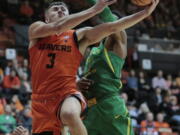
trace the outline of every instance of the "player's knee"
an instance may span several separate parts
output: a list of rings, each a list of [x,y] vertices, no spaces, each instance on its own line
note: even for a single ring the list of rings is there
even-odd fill
[[[79,114],[77,112],[73,111],[63,111],[62,113],[61,111],[61,116],[60,116],[63,123],[66,124],[73,124],[76,120],[80,118]]]

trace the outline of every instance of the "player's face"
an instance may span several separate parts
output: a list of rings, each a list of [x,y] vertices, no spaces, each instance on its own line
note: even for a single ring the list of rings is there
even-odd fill
[[[48,23],[51,22],[57,21],[58,19],[63,17],[69,15],[69,12],[67,7],[63,5],[56,5],[52,6],[52,7],[48,9],[47,14],[46,20]]]

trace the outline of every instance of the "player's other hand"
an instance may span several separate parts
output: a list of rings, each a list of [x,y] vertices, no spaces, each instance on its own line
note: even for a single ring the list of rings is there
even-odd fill
[[[25,128],[21,126],[17,127],[13,132],[12,135],[29,135],[28,130]]]
[[[82,91],[83,92],[84,91],[88,91],[90,87],[93,83],[93,81],[85,78],[84,77],[82,78],[77,82],[77,86],[78,90]]]
[[[110,5],[116,2],[118,0],[97,0],[97,3],[95,4],[95,8],[98,12],[102,12],[105,7]]]
[[[148,16],[154,11],[157,6],[159,2],[159,0],[152,0],[151,6],[150,4],[148,7],[146,7],[147,14]]]

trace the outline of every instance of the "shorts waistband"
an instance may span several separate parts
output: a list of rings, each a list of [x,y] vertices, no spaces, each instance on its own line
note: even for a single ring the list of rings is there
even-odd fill
[[[66,90],[68,91],[57,91],[50,93],[43,94],[39,93],[34,93],[31,95],[31,99],[35,101],[49,100],[53,100],[58,98],[63,97],[72,93],[78,92],[77,91],[77,90],[73,88],[71,89]]]
[[[36,101],[48,99],[51,100],[49,99],[54,99],[60,96],[61,96],[60,92],[52,92],[54,93],[42,94],[32,94],[31,97],[32,100],[38,100]]]

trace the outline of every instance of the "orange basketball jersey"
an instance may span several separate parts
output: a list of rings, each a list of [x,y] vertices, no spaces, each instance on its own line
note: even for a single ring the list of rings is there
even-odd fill
[[[32,83],[33,93],[36,94],[46,94],[58,91],[62,89],[68,89],[75,88],[76,86],[75,82],[77,70],[80,64],[80,62],[82,58],[82,56],[78,49],[77,38],[74,30],[70,30],[68,31],[63,33],[59,35],[55,35],[44,38],[39,40],[34,46],[29,49],[30,59],[30,65],[32,77]]]

